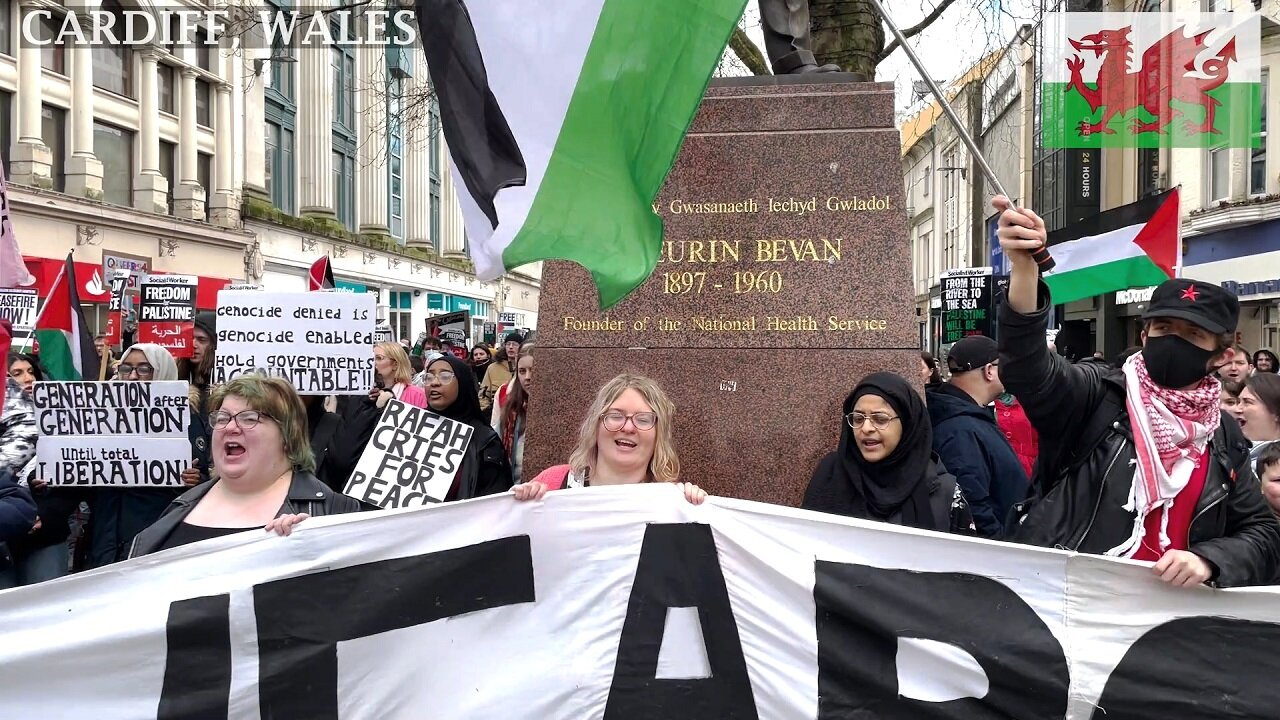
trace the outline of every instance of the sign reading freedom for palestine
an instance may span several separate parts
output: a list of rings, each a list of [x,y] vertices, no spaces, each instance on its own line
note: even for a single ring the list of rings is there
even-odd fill
[[[198,280],[195,276],[179,275],[147,275],[142,279],[138,323],[138,342],[160,344],[176,358],[191,358],[194,352],[194,321]]]
[[[395,400],[390,400],[344,491],[349,496],[386,508],[417,506],[444,501],[452,485],[474,431],[471,426]]]
[[[287,293],[225,289],[218,292],[216,357],[213,382],[220,385],[244,373],[261,372],[286,379],[303,395],[364,395],[374,386],[373,352],[376,302],[374,294],[335,292],[299,292]]]
[[[181,473],[192,461],[188,430],[190,411],[187,381],[144,382],[113,381],[107,382],[37,382],[32,390],[39,440],[37,444],[37,475],[54,485],[165,487],[182,487]]]
[[[717,497],[694,507],[669,483],[550,492],[543,501],[520,502],[506,494],[419,509],[310,518],[285,539],[255,530],[190,545],[42,586],[41,592],[0,592],[0,617],[14,618],[0,647],[0,717],[112,720],[218,718],[607,720],[1213,720],[1275,717],[1280,698],[1275,648],[1280,644],[1280,606],[1274,589],[1171,588],[1152,575],[1149,564],[987,541]],[[531,668],[537,672],[498,672],[494,668]]]

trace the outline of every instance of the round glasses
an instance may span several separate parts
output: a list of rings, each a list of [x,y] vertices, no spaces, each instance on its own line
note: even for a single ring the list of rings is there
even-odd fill
[[[614,432],[621,431],[629,419],[638,431],[646,431],[654,428],[658,419],[656,413],[650,412],[643,412],[630,415],[625,414],[620,411],[607,411],[601,415],[601,421],[607,431]]]
[[[893,416],[879,412],[868,414],[855,412],[845,415],[845,419],[852,429],[858,430],[869,420],[874,428],[880,430],[886,429],[892,421],[899,419],[898,416]]]
[[[146,378],[154,375],[154,367],[148,364],[143,364],[133,365],[122,363],[117,366],[118,377],[125,378],[136,372],[140,378]]]
[[[246,410],[233,414],[223,411],[214,412],[210,416],[210,422],[215,429],[222,429],[228,426],[234,419],[241,430],[251,430],[257,426],[265,419],[272,419],[270,415],[256,410]]]

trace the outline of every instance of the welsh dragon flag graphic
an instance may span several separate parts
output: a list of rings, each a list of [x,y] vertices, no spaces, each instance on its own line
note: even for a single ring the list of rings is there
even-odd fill
[[[1262,102],[1260,24],[1257,13],[1220,14],[1148,12],[1046,13],[1043,30],[1045,46],[1041,98],[1044,147],[1096,148],[1107,147],[1260,147]]]
[[[35,333],[41,360],[49,380],[62,381],[98,380],[100,361],[95,349],[93,336],[89,329],[79,300],[72,257],[68,255],[64,267],[60,272],[37,319]]]

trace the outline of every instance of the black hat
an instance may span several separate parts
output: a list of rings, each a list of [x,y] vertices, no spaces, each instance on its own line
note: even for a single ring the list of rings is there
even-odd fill
[[[204,330],[209,337],[216,342],[216,313],[212,311],[202,311],[196,313],[194,317],[194,325]]]
[[[952,373],[965,372],[980,368],[997,360],[999,354],[997,342],[989,337],[981,335],[973,335],[961,339],[952,346],[948,354],[948,368]]]
[[[524,344],[524,339],[519,332],[514,331],[509,333],[505,336],[504,343],[509,342],[515,342],[522,345]]]
[[[1186,320],[1216,334],[1235,332],[1239,316],[1239,303],[1236,297],[1217,285],[1185,278],[1175,278],[1164,282],[1153,292],[1146,311],[1142,316],[1143,320],[1158,318],[1176,318]]]

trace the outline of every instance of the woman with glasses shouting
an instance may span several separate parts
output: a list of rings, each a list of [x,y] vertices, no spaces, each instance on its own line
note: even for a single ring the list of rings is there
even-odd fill
[[[446,496],[445,501],[461,500],[505,492],[512,487],[512,470],[500,437],[486,421],[480,408],[478,387],[475,377],[466,361],[449,354],[445,354],[429,363],[423,374],[429,409],[437,414],[471,426],[474,432],[465,452],[453,484]]]
[[[213,391],[210,401],[213,436],[214,480],[196,486],[177,498],[157,521],[136,537],[130,558],[192,543],[250,530],[273,532],[283,536],[290,535],[293,527],[309,517],[356,512],[362,509],[358,500],[334,491],[314,476],[315,462],[308,437],[306,412],[296,391],[286,380],[258,375],[242,375]]]
[[[515,487],[514,492],[518,500],[540,500],[547,491],[562,488],[678,481],[680,469],[673,436],[675,406],[655,381],[642,376],[622,374],[605,384],[599,391],[580,429],[578,442],[567,464],[548,468],[531,481]],[[707,497],[704,490],[690,483],[680,483],[687,501],[700,505]]]
[[[864,378],[844,402],[839,447],[820,462],[805,493],[802,508],[942,532],[974,534],[973,520],[953,475],[949,474],[932,451],[932,429],[926,406],[918,393],[902,377],[889,373],[874,373]]]

